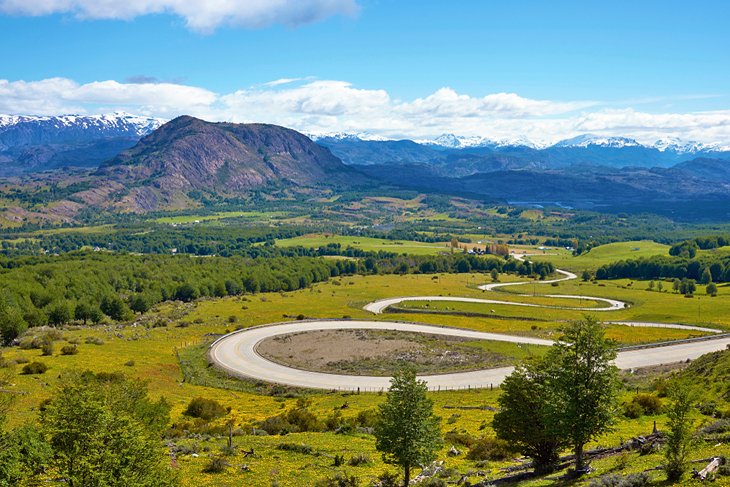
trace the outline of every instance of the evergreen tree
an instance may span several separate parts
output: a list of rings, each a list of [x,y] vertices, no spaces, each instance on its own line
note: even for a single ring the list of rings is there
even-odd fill
[[[692,402],[689,389],[686,384],[676,383],[669,396],[674,401],[667,411],[668,423],[668,430],[664,449],[665,457],[665,469],[669,482],[675,482],[681,480],[687,467],[689,454],[695,441],[693,433],[692,421],[690,416],[692,408]]]

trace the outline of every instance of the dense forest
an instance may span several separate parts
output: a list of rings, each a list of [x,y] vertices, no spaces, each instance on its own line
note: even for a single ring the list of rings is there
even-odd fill
[[[596,272],[596,279],[617,279],[621,278],[644,279],[670,278],[685,279],[693,279],[705,284],[709,282],[730,282],[730,254],[705,254],[694,258],[675,256],[658,256],[628,260],[623,260],[602,266]]]
[[[10,342],[30,326],[62,325],[72,322],[99,322],[107,318],[114,320],[129,320],[137,313],[144,313],[157,303],[169,300],[191,301],[200,297],[221,297],[246,293],[294,291],[339,275],[390,273],[487,272],[493,270],[545,277],[554,271],[552,264],[522,262],[512,259],[479,256],[460,253],[440,256],[412,256],[383,253],[369,253],[353,249],[347,250],[361,258],[334,260],[308,256],[284,257],[197,257],[182,255],[142,255],[100,252],[71,252],[58,256],[6,257],[0,260],[0,335],[5,342]],[[294,248],[293,252],[310,253],[312,249]]]

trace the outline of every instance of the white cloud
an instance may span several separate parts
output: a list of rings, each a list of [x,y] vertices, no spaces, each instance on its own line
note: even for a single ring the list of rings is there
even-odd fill
[[[446,132],[469,136],[476,135],[496,139],[524,137],[538,143],[549,143],[583,133],[628,136],[645,143],[669,136],[687,140],[730,145],[730,110],[677,113],[650,113],[627,106],[623,108],[594,101],[555,101],[526,98],[513,93],[499,93],[476,97],[457,92],[450,88],[442,88],[427,96],[411,100],[394,99],[386,90],[361,88],[344,81],[303,78],[281,79],[229,93],[215,93],[203,88],[171,83],[122,83],[111,80],[81,84],[65,78],[52,78],[38,81],[16,81],[0,80],[0,113],[25,114],[96,113],[117,110],[168,118],[187,113],[211,121],[260,122],[279,124],[309,133],[362,132],[393,138],[432,138]]]
[[[0,80],[0,112],[26,114],[49,115],[64,113],[92,113],[102,110],[119,109],[164,117],[193,112],[202,114],[215,103],[218,95],[202,88],[168,83],[121,83],[112,80],[80,84],[65,78],[50,78],[39,81],[16,81]]]
[[[275,24],[295,26],[317,21],[335,15],[355,15],[359,9],[356,0],[0,0],[0,12],[8,14],[38,16],[57,14],[70,14],[82,19],[122,19],[126,20],[145,15],[165,13],[182,17],[188,27],[196,31],[209,32],[222,25],[227,25],[248,28],[260,28]]]

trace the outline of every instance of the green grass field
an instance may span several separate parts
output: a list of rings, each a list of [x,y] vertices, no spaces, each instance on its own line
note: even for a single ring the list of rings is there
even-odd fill
[[[344,248],[349,246],[367,251],[383,251],[399,253],[404,253],[416,255],[432,255],[445,252],[451,252],[446,243],[428,243],[424,242],[391,240],[367,237],[358,237],[340,236],[325,234],[311,234],[288,239],[281,239],[276,241],[276,245],[283,247],[301,246],[311,248],[326,246],[327,244],[338,243]]]
[[[281,219],[289,217],[288,213],[279,211],[271,212],[247,211],[230,211],[228,212],[221,212],[204,215],[186,215],[166,217],[161,217],[154,220],[156,223],[171,224],[183,224],[196,223],[236,218],[237,219],[266,220]]]
[[[18,394],[9,421],[13,427],[36,418],[40,403],[52,394],[59,375],[68,370],[118,371],[147,380],[154,397],[164,396],[172,406],[172,423],[183,421],[182,411],[192,398],[202,396],[214,399],[232,410],[221,422],[232,420],[242,434],[233,440],[238,450],[255,448],[256,456],[244,458],[240,453],[228,460],[232,465],[225,474],[203,474],[208,455],[219,451],[225,440],[214,436],[178,441],[198,449],[200,456],[181,455],[178,459],[182,486],[270,486],[274,479],[283,487],[310,485],[341,470],[360,478],[364,485],[384,470],[389,470],[375,450],[373,437],[367,434],[295,433],[284,436],[250,436],[255,423],[293,406],[297,398],[276,397],[260,392],[270,389],[264,384],[244,386],[237,390],[221,388],[234,379],[218,378],[206,365],[203,353],[206,344],[220,334],[258,324],[289,320],[299,314],[314,318],[359,318],[416,321],[488,331],[556,337],[559,319],[579,318],[583,312],[569,312],[491,305],[500,314],[514,311],[514,315],[496,318],[403,313],[374,316],[360,309],[368,301],[392,296],[433,294],[518,299],[506,292],[485,293],[474,288],[476,284],[489,281],[488,276],[473,274],[445,274],[437,276],[423,275],[342,277],[295,292],[200,300],[192,306],[172,303],[160,304],[149,318],[176,317],[170,326],[161,328],[101,326],[64,331],[66,339],[79,339],[79,355],[61,356],[58,351],[63,343],[59,341],[52,357],[42,357],[40,350],[4,349],[4,357],[10,361],[21,357],[46,363],[51,368],[42,376],[19,375],[20,366],[14,367],[10,389]],[[645,291],[646,283],[613,280],[602,285],[578,282],[562,283],[558,286],[536,285],[537,293],[582,293],[624,299],[633,303],[630,309],[609,314],[611,319],[623,319],[697,322],[699,302],[701,323],[723,324],[730,313],[730,288],[721,285],[717,298],[699,297],[688,299],[675,294]],[[499,390],[466,390],[431,393],[444,433],[455,429],[476,436],[493,434],[488,426],[494,412],[478,409],[452,409],[448,406],[496,406]],[[343,415],[353,417],[359,412],[373,408],[383,400],[382,395],[323,392],[311,392],[312,410],[323,419],[347,402]],[[662,429],[666,424],[666,416],[659,415],[630,420],[622,417],[614,430],[591,444],[611,446],[634,435],[650,433],[654,419]],[[656,466],[663,460],[659,454],[643,456],[630,452],[624,456],[594,461],[595,472],[587,480],[608,471],[633,472]],[[440,455],[446,466],[469,475],[470,482],[485,480],[475,474],[480,470],[492,477],[503,475],[499,469],[515,462],[492,462],[480,467],[463,456],[447,457],[446,450],[452,445],[447,443]],[[608,328],[609,335],[624,343],[679,338],[685,331],[659,329],[632,329],[617,326]],[[196,357],[191,367],[207,371],[209,382],[186,381],[181,370],[177,352],[185,359]],[[346,460],[361,451],[372,459],[366,466],[333,468],[332,456],[343,453]],[[730,454],[726,446],[703,445],[693,452],[692,459],[720,453]],[[313,448],[314,454],[304,454],[276,449],[283,443],[305,443]],[[544,479],[520,484],[531,486],[559,485],[550,480]],[[85,344],[86,337],[101,337],[103,345]],[[531,285],[510,289],[514,292],[529,292]],[[525,317],[547,321],[524,321]],[[663,478],[660,472],[655,473],[657,481]],[[552,298],[532,298],[549,302]],[[245,463],[251,471],[240,469]],[[499,276],[506,281],[515,277]]]
[[[669,246],[650,241],[630,241],[603,245],[596,247],[581,255],[574,257],[571,252],[561,249],[549,249],[544,251],[544,255],[536,255],[529,257],[536,261],[542,260],[552,262],[559,268],[573,271],[594,270],[601,266],[615,261],[660,255],[668,255]]]

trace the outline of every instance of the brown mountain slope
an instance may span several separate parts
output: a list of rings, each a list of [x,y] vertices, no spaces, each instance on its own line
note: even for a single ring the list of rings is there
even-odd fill
[[[186,194],[193,190],[209,191],[220,195],[233,196],[254,189],[269,187],[336,187],[366,182],[366,177],[346,166],[326,149],[316,144],[304,135],[293,130],[273,125],[259,124],[210,123],[188,116],[183,116],[172,120],[141,140],[136,146],[123,152],[100,167],[97,176],[119,182],[130,190],[123,198],[123,206],[139,211],[185,206]]]

